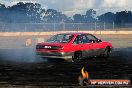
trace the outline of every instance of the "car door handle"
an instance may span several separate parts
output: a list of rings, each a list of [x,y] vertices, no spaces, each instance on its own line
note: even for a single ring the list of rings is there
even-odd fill
[[[83,47],[82,45],[81,47]]]

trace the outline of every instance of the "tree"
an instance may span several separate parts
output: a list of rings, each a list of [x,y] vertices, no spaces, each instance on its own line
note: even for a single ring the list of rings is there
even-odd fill
[[[101,15],[97,17],[99,22],[106,22],[111,23],[115,21],[115,14],[111,12],[107,12],[107,13]]]
[[[74,20],[74,22],[79,22],[88,23],[95,22],[96,21],[95,14],[96,16],[96,11],[95,11],[92,9],[88,10],[87,10],[85,15],[77,14],[76,14],[73,16]]]
[[[83,19],[81,14],[76,14],[72,17],[74,18],[74,22],[80,23],[81,21],[82,23],[82,19]]]
[[[115,18],[116,23],[119,23],[117,24],[121,23],[120,24],[127,23],[132,23],[132,12],[130,11],[120,11],[122,12],[117,12],[116,15],[116,20]]]
[[[91,22],[95,22],[96,20],[96,16],[95,18],[96,13],[97,12],[92,9],[86,11],[86,15],[83,16],[84,22],[91,23]]]
[[[4,20],[6,12],[6,8],[4,4],[0,4],[0,22],[5,22],[5,18]]]

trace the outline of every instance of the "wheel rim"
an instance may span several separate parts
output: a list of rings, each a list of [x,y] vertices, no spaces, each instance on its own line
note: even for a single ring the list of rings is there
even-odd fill
[[[82,56],[81,52],[77,52],[79,53],[76,53],[73,59],[74,63],[75,62],[79,61],[82,57]]]
[[[109,56],[109,52],[107,47],[104,53],[104,57],[108,57]]]

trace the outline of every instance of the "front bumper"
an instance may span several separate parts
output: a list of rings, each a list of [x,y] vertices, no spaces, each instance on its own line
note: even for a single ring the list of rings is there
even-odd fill
[[[53,52],[47,51],[43,51],[39,52],[41,51],[36,51],[36,54],[41,57],[48,58],[62,58],[63,59],[72,58],[73,54],[73,52]]]

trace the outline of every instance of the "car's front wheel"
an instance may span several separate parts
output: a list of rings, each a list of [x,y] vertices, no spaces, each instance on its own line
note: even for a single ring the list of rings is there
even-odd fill
[[[104,58],[108,58],[110,54],[110,49],[111,48],[107,47],[106,48],[103,55]]]
[[[73,57],[72,60],[74,62],[79,62],[82,58],[82,52],[80,51],[76,51],[78,52],[75,52]]]

